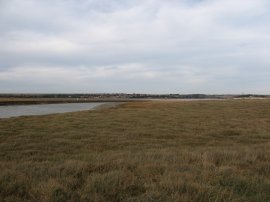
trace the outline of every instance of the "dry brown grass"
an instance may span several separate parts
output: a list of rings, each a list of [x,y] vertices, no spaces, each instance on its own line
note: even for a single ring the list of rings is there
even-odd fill
[[[237,101],[205,101],[183,102],[151,102],[129,103],[110,109],[53,115],[0,119],[0,201],[244,201],[270,201],[270,100],[250,101],[239,100]]]

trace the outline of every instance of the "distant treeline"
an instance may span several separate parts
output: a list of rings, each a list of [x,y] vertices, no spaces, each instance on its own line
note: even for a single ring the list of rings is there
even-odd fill
[[[270,95],[247,94],[241,94],[237,95],[227,94],[228,95],[223,94],[219,95],[215,94],[210,95],[206,94],[141,94],[135,93],[131,94],[119,93],[97,93],[95,94],[0,94],[0,98],[93,98],[97,99],[102,98],[100,99],[109,98],[134,99],[134,98],[139,99],[137,98],[148,99],[219,99],[240,98],[270,98]]]

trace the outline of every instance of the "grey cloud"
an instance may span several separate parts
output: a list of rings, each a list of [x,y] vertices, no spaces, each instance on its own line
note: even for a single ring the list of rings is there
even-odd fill
[[[174,92],[197,93],[241,93],[240,91],[247,91],[268,93],[270,89],[265,87],[268,82],[265,75],[269,75],[270,30],[269,21],[270,2],[263,0],[241,0],[237,1],[229,0],[219,0],[215,1],[205,0],[200,1],[194,0],[168,1],[154,0],[116,1],[102,0],[66,0],[54,1],[28,0],[24,1],[16,0],[1,0],[0,5],[0,78],[5,78],[0,80],[0,92],[18,91],[33,91],[32,84],[44,92],[66,92],[70,89],[80,92],[107,92],[156,92],[165,93]],[[76,78],[76,82],[71,82],[67,89],[62,83],[71,78],[73,74]],[[32,74],[42,75],[42,79],[36,79]],[[103,71],[106,77],[101,76],[97,71]],[[130,81],[129,86],[125,85],[127,77]],[[135,68],[134,64],[141,68]]]

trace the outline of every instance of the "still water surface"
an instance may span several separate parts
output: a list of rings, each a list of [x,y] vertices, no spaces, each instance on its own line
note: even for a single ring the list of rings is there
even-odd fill
[[[66,104],[48,104],[28,105],[22,105],[4,106],[0,106],[0,118],[5,118],[21,116],[30,115],[42,115],[58,113],[73,112],[78,111],[89,110],[103,104],[104,103],[68,103]]]

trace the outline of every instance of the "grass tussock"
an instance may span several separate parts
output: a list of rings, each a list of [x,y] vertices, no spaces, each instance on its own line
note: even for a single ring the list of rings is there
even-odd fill
[[[128,103],[114,108],[95,111],[90,111],[53,115],[0,119],[0,201],[152,201],[244,201],[270,201],[270,101],[266,100],[254,101],[205,101],[183,102],[152,102]]]

